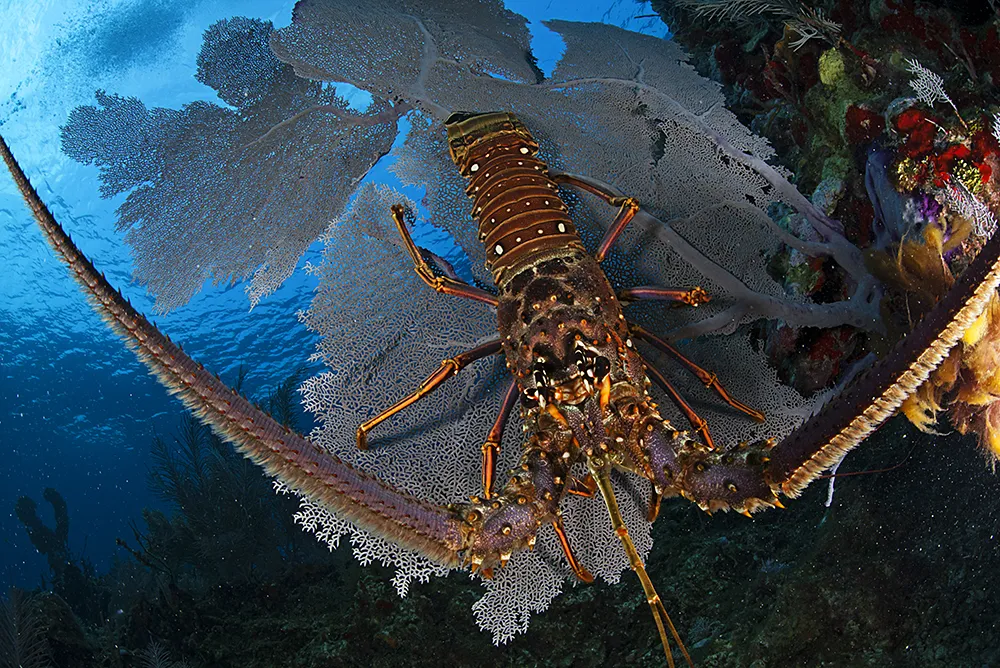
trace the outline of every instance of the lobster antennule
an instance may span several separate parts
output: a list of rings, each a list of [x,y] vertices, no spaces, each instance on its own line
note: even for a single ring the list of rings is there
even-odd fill
[[[457,567],[462,539],[462,519],[450,508],[423,501],[390,486],[324,450],[306,438],[287,429],[199,365],[135,309],[84,256],[39,197],[1,136],[0,154],[48,242],[67,266],[103,319],[119,334],[163,385],[221,437],[280,481],[364,530],[418,552],[439,563]]]
[[[588,461],[588,468],[597,485],[610,516],[612,525],[627,555],[632,569],[639,578],[655,621],[668,664],[672,668],[674,663],[669,641],[664,626],[666,624],[679,647],[689,666],[693,667],[693,663],[680,637],[650,579],[643,563],[632,541],[620,512],[610,479],[611,465],[601,457],[591,457]]]

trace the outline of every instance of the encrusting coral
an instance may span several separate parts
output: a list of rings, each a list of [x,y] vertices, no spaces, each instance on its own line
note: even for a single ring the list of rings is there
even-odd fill
[[[767,118],[779,117],[775,108],[791,104],[812,130],[811,135],[785,133],[796,145],[783,145],[785,155],[825,156],[825,160],[801,160],[800,181],[821,179],[816,194],[829,185],[825,167],[835,156],[850,165],[830,213],[853,225],[847,234],[865,248],[865,263],[887,290],[882,309],[888,342],[902,338],[929,308],[941,298],[997,226],[991,210],[1000,200],[1000,185],[994,173],[1000,164],[1000,125],[990,110],[991,92],[1000,72],[998,25],[987,8],[969,9],[967,23],[933,3],[916,0],[890,0],[886,3],[822,2],[812,5],[838,23],[854,45],[827,40],[827,45],[807,44],[793,56],[778,24],[795,8],[791,5],[782,12],[760,9],[775,3],[732,0],[681,0],[653,4],[669,7],[681,41],[696,51],[704,48],[727,84],[727,95]],[[943,365],[904,406],[904,412],[920,429],[935,430],[938,413],[947,413],[953,426],[962,433],[975,433],[992,463],[1000,454],[998,394],[994,375],[996,348],[995,304],[991,306]],[[812,379],[810,346],[813,334],[803,329],[769,327],[763,338],[787,377]],[[734,39],[703,19],[709,9],[740,29],[736,37],[754,35],[743,49],[779,37],[771,53],[766,46],[755,48],[769,58],[764,71],[782,70],[778,87],[759,87],[757,54],[748,53],[749,62],[732,59],[727,42]],[[804,263],[787,260],[784,252],[773,265],[788,284],[799,285]],[[807,284],[817,287],[829,283],[830,272],[813,266]],[[860,348],[885,349],[874,334]],[[809,163],[824,165],[823,176],[809,173]],[[860,166],[865,189],[858,188]],[[750,31],[768,29],[766,36]],[[781,132],[764,132],[772,139]]]
[[[898,139],[898,151],[889,176],[899,194],[903,236],[888,249],[868,251],[869,265],[886,284],[896,289],[910,323],[914,321],[949,290],[956,275],[996,229],[996,221],[983,202],[996,200],[1000,191],[1000,174],[995,173],[1000,151],[996,127],[984,113],[965,120],[944,88],[942,79],[915,61],[908,62],[909,71],[917,77],[910,84],[924,105],[947,105],[953,113],[940,117],[915,105],[905,109],[891,121]],[[997,364],[1000,359],[1000,301],[995,295],[988,307],[946,360],[902,407],[904,414],[921,430],[933,432],[940,412],[945,412],[959,433],[976,433],[993,468],[1000,459],[1000,378]]]

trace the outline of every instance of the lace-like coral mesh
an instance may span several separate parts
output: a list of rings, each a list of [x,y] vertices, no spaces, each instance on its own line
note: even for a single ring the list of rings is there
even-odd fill
[[[397,132],[394,118],[373,122],[387,105],[377,100],[366,115],[353,114],[342,100],[316,82],[297,77],[270,52],[267,41],[273,29],[268,22],[239,18],[216,23],[206,34],[199,60],[198,79],[215,88],[232,109],[197,101],[179,110],[146,108],[139,100],[97,92],[98,107],[86,106],[75,109],[63,131],[63,149],[71,158],[100,165],[104,197],[132,190],[119,210],[119,228],[129,230],[125,240],[134,247],[135,277],[156,295],[156,308],[164,312],[186,303],[209,278],[218,283],[254,277],[247,290],[252,303],[276,289],[292,272],[299,257],[333,217],[341,213],[358,181],[390,147]]]

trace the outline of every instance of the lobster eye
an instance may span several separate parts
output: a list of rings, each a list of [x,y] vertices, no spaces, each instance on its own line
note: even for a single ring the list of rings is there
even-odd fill
[[[609,360],[603,356],[599,356],[594,363],[594,370],[597,381],[601,381],[610,373],[611,367]]]

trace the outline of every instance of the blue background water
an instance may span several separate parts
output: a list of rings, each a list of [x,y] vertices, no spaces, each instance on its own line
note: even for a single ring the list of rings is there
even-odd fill
[[[181,410],[92,311],[73,281],[46,245],[8,176],[0,176],[0,457],[0,586],[35,586],[47,567],[13,513],[16,498],[27,494],[39,502],[41,515],[51,524],[50,509],[40,498],[44,487],[55,487],[67,500],[70,511],[70,545],[75,555],[85,555],[103,571],[113,555],[115,537],[130,537],[129,521],[139,521],[141,508],[157,504],[147,488],[148,448],[153,434],[169,435],[175,430]],[[269,19],[279,28],[289,23],[294,1],[213,2],[153,0],[78,2],[13,0],[0,3],[0,129],[39,192],[88,257],[144,312],[152,314],[152,298],[131,281],[132,261],[122,233],[115,230],[115,209],[125,197],[100,200],[97,168],[74,163],[60,151],[60,129],[73,107],[92,103],[95,89],[139,97],[146,105],[176,108],[198,99],[219,102],[214,92],[194,79],[203,30],[219,19],[239,15]],[[206,286],[187,306],[153,320],[211,370],[232,379],[241,363],[252,369],[245,388],[249,395],[265,392],[307,361],[316,341],[296,320],[295,312],[308,307],[316,280],[300,271],[250,313],[242,286]],[[506,6],[532,20],[533,47],[543,71],[550,72],[562,50],[561,40],[539,23],[548,18],[606,22],[664,37],[668,29],[657,19],[632,19],[651,12],[649,6],[625,0],[589,0],[571,3],[509,0]],[[392,182],[381,163],[368,178]],[[319,260],[320,245],[314,243],[301,262]],[[448,241],[436,237],[421,242],[443,248]],[[355,94],[355,104],[364,106],[364,96]]]

